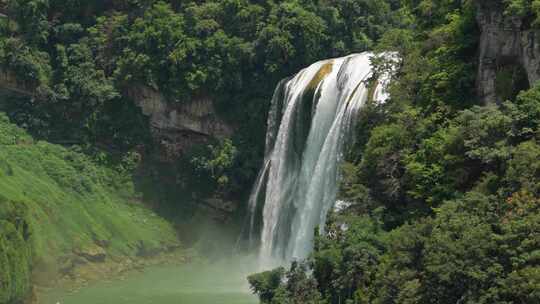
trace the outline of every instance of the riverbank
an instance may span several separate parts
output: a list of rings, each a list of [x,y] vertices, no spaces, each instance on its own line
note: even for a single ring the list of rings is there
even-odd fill
[[[142,272],[151,267],[176,267],[187,264],[194,260],[195,255],[191,250],[175,249],[170,251],[158,253],[152,256],[140,257],[120,257],[101,262],[90,262],[80,265],[67,274],[45,286],[41,285],[34,285],[31,295],[27,302],[29,304],[40,304],[45,303],[51,293],[55,294],[59,291],[66,294],[72,294],[98,283],[99,282],[109,282],[122,281],[129,277]]]
[[[212,262],[201,260],[190,260],[185,262],[148,265],[130,271],[124,272],[113,278],[90,282],[77,288],[58,288],[42,291],[40,295],[39,304],[125,304],[141,304],[145,303],[166,304],[254,304],[258,303],[257,298],[251,294],[245,277],[250,271],[252,265],[247,258],[229,258]]]

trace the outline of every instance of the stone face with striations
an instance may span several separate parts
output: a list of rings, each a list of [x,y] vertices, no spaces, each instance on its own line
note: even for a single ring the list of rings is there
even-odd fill
[[[526,21],[518,17],[506,15],[504,12],[504,7],[500,1],[476,1],[477,9],[476,19],[481,33],[479,47],[479,59],[477,83],[477,89],[480,100],[485,104],[494,102],[498,103],[503,101],[501,97],[497,93],[497,86],[496,81],[498,72],[507,66],[515,66],[525,71],[529,86],[540,80],[540,31],[532,29]]]
[[[153,136],[162,146],[169,157],[177,156],[194,144],[204,143],[211,138],[223,138],[230,137],[233,132],[233,128],[218,116],[214,107],[213,100],[208,97],[201,97],[182,103],[178,103],[167,100],[165,96],[158,91],[145,86],[136,86],[128,89],[128,94],[142,110],[143,114],[150,118],[150,123]]]
[[[80,249],[75,250],[75,254],[84,258],[91,262],[104,262],[107,256],[106,251],[101,247],[97,245],[90,245],[84,247]]]

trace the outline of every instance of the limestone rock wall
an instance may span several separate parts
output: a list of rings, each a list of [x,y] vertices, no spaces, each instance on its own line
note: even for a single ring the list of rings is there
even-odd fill
[[[531,29],[526,20],[517,17],[505,15],[503,6],[501,1],[497,0],[476,0],[477,10],[477,14],[476,19],[481,32],[479,48],[479,62],[477,80],[477,90],[479,98],[485,103],[502,102],[501,98],[497,93],[496,81],[498,71],[507,66],[512,65],[521,66],[526,73],[530,86],[540,79],[540,31]]]
[[[143,114],[149,117],[151,130],[154,137],[162,146],[165,151],[166,157],[175,157],[188,149],[194,144],[204,143],[213,138],[221,139],[232,136],[233,128],[218,116],[214,107],[213,100],[208,97],[201,97],[181,103],[168,101],[161,93],[151,88],[144,86],[137,86],[129,89],[128,94],[142,110]]]

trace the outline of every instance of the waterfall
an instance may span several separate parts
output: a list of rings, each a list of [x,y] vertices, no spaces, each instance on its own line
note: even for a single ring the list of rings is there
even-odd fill
[[[374,76],[370,59],[373,53],[363,53],[317,62],[304,69],[292,78],[280,81],[273,95],[267,123],[266,148],[264,163],[252,191],[249,202],[250,222],[250,240],[254,239],[257,212],[262,208],[262,227],[260,231],[260,256],[264,267],[271,267],[296,259],[305,259],[312,250],[314,233],[317,227],[323,234],[327,212],[335,202],[338,189],[339,169],[345,144],[351,136],[357,112],[367,100],[371,99],[377,102],[384,102],[388,97],[384,87],[389,77],[379,77],[371,88],[367,82]]]

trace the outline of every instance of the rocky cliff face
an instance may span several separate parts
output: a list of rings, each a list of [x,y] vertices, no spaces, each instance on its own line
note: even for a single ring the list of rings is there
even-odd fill
[[[477,2],[477,20],[481,33],[479,49],[479,62],[477,82],[478,97],[485,103],[502,102],[509,95],[529,86],[540,80],[540,31],[532,29],[526,19],[505,15],[501,1],[485,0]]]
[[[168,101],[161,93],[153,89],[143,86],[129,88],[128,94],[142,110],[142,112],[150,118],[150,125],[153,136],[161,145],[161,148],[165,151],[164,156],[168,158],[174,158],[186,150],[193,145],[207,142],[210,138],[223,138],[232,136],[233,128],[219,117],[216,113],[212,100],[208,97],[200,97],[184,103],[177,103]]]
[[[229,137],[233,134],[233,127],[218,116],[211,98],[203,96],[183,103],[169,101],[157,90],[142,85],[130,87],[126,92],[142,110],[143,114],[150,118],[150,126],[154,139],[161,145],[163,159],[173,159],[193,145],[207,142],[212,138],[219,139]],[[19,82],[13,74],[0,69],[0,96],[18,96],[33,97],[36,89],[28,87],[24,84]]]
[[[28,86],[18,81],[13,73],[0,69],[0,96],[20,96],[31,97],[35,95],[35,89]]]

